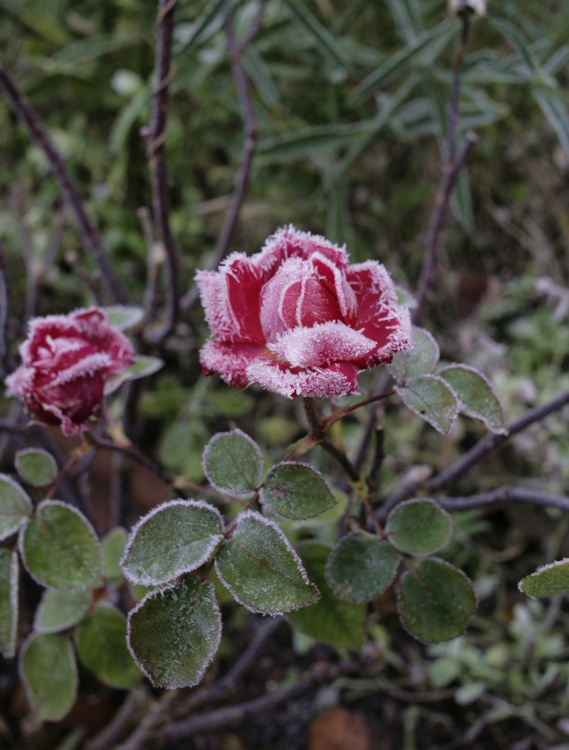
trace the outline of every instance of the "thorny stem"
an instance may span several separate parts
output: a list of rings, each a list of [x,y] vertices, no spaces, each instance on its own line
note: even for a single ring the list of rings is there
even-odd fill
[[[26,127],[30,135],[45,155],[53,174],[74,217],[83,243],[93,257],[99,268],[107,288],[114,302],[125,302],[126,298],[121,286],[113,271],[109,258],[104,248],[100,234],[87,215],[82,199],[61,156],[44,130],[35,114],[23,97],[11,77],[5,64],[0,60],[0,85],[15,115]]]
[[[243,149],[236,187],[232,197],[230,209],[225,221],[210,265],[210,269],[215,269],[227,254],[232,236],[236,227],[249,184],[251,168],[257,145],[259,127],[256,120],[252,102],[249,80],[242,63],[242,55],[262,25],[266,0],[260,0],[257,15],[243,41],[239,44],[236,38],[230,13],[226,15],[225,29],[234,80],[236,85],[243,122],[244,138]],[[198,298],[197,286],[194,284],[181,301],[182,308],[186,313],[194,306]]]
[[[175,12],[179,0],[160,0],[158,16],[158,36],[154,78],[154,95],[150,127],[142,132],[147,140],[147,155],[151,171],[152,199],[153,214],[160,240],[166,255],[168,271],[168,283],[167,308],[165,319],[161,325],[147,332],[148,343],[158,344],[174,329],[179,317],[180,290],[179,285],[180,268],[179,253],[171,231],[169,216],[168,176],[165,145],[167,122],[169,85],[173,74],[172,59],[172,46]]]

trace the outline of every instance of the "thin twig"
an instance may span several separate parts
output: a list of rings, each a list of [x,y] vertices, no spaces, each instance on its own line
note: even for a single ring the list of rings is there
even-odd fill
[[[9,369],[7,339],[8,309],[9,304],[8,295],[8,285],[6,282],[6,255],[4,245],[0,239],[0,378],[3,379]]]
[[[463,497],[432,498],[442,507],[451,512],[482,508],[491,505],[508,502],[515,502],[544,507],[554,507],[569,512],[569,497],[550,494],[522,488],[506,486],[498,489]]]
[[[30,135],[45,155],[50,167],[75,218],[83,243],[93,257],[98,266],[109,293],[114,302],[125,302],[126,298],[112,267],[98,231],[87,215],[82,199],[61,156],[44,130],[35,114],[23,97],[11,77],[5,64],[0,59],[0,85],[15,115],[26,127]]]
[[[175,12],[179,0],[159,0],[157,49],[154,76],[154,94],[150,126],[142,132],[147,140],[147,155],[151,171],[152,201],[153,213],[160,240],[166,255],[168,271],[168,284],[167,307],[164,321],[157,328],[146,328],[145,335],[149,343],[158,344],[175,328],[179,318],[180,290],[179,280],[180,272],[179,252],[171,232],[169,212],[169,195],[165,145],[167,122],[169,85],[173,74],[172,59],[172,46]]]
[[[358,481],[360,477],[358,472],[347,457],[346,453],[337,447],[326,435],[327,425],[321,418],[316,408],[314,398],[310,397],[303,397],[303,403],[309,424],[312,436],[318,444],[327,452],[337,460],[347,473],[351,480]]]
[[[336,664],[330,665],[317,664],[311,669],[298,681],[274,694],[264,695],[259,698],[240,704],[223,708],[199,715],[192,716],[184,721],[167,726],[164,731],[163,736],[166,741],[174,742],[186,739],[197,734],[215,731],[240,724],[247,720],[260,715],[268,714],[284,704],[320,685],[328,683],[343,675],[353,672],[360,668],[361,664],[354,659],[346,659]]]
[[[248,77],[242,63],[242,55],[262,25],[266,0],[260,0],[258,13],[242,43],[237,42],[230,13],[226,16],[225,29],[232,70],[238,94],[240,108],[243,121],[244,141],[240,167],[229,211],[223,225],[210,267],[215,270],[228,252],[231,239],[237,224],[248,188],[252,164],[257,145],[259,127],[255,117]],[[184,312],[189,311],[198,300],[197,286],[194,284],[182,299],[181,305]]]
[[[109,724],[104,727],[101,732],[86,743],[84,750],[108,750],[116,745],[126,733],[130,727],[136,726],[142,717],[147,716],[152,699],[147,689],[143,687],[130,692]]]

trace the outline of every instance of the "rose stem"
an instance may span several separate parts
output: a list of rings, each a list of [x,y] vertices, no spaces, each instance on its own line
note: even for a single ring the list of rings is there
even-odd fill
[[[318,442],[321,447],[338,461],[347,473],[351,480],[357,481],[361,478],[358,472],[349,460],[345,452],[336,447],[326,436],[326,429],[317,411],[313,397],[303,397],[303,402],[312,435]]]
[[[69,206],[74,216],[82,241],[95,260],[100,270],[108,291],[114,302],[125,302],[126,298],[121,286],[113,271],[109,258],[104,248],[100,234],[87,215],[82,199],[61,156],[42,127],[37,116],[23,97],[11,77],[4,63],[0,59],[0,85],[15,115],[26,127],[31,137],[43,152]]]
[[[238,221],[249,184],[251,168],[257,145],[259,128],[253,108],[249,80],[242,63],[242,56],[245,51],[262,25],[266,0],[259,0],[257,14],[247,34],[241,43],[237,42],[231,17],[228,12],[225,21],[225,31],[233,75],[237,90],[243,122],[244,140],[240,166],[235,189],[232,197],[230,210],[224,222],[220,236],[214,252],[210,268],[215,269],[227,254],[232,236]],[[188,311],[196,304],[198,297],[197,286],[194,284],[181,300],[181,305],[184,312]]]

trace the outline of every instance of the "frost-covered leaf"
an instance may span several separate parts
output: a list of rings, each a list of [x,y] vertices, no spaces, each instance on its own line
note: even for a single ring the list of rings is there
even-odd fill
[[[339,600],[328,584],[325,577],[325,569],[330,550],[327,546],[314,542],[307,542],[299,545],[298,551],[309,577],[317,585],[322,597],[314,604],[289,613],[288,617],[296,627],[308,635],[336,647],[350,648],[357,651],[361,648],[364,632],[366,612],[366,606],[362,603],[355,604]]]
[[[569,557],[546,565],[537,569],[534,573],[522,579],[518,584],[519,590],[532,598],[537,599],[547,597],[552,597],[569,591]]]
[[[25,643],[20,653],[20,673],[25,686],[28,699],[37,717],[44,720],[57,721],[63,718],[71,708],[76,698],[78,681],[77,668],[71,642],[61,634],[33,634]]]
[[[84,617],[91,600],[91,593],[87,591],[60,591],[53,589],[45,589],[35,615],[34,628],[37,632],[50,633],[60,632],[74,626]]]
[[[266,507],[278,516],[294,520],[298,520],[316,517],[328,511],[336,505],[336,501],[329,487],[321,475],[310,467],[303,464],[291,462],[283,462],[274,466],[268,473],[260,493],[260,500]]]
[[[55,460],[52,455],[43,449],[29,448],[17,452],[15,458],[15,467],[20,477],[34,487],[43,487],[53,483],[57,474],[57,466]]]
[[[75,632],[75,636],[78,655],[81,662],[85,667],[93,672],[105,683],[114,688],[128,690],[134,688],[140,680],[141,675],[127,647],[126,639],[127,633],[127,622],[125,616],[118,610],[106,602],[97,606],[93,612],[80,623]]]
[[[133,306],[113,305],[101,308],[106,313],[108,324],[122,331],[136,326],[143,318],[144,312],[141,307]]]
[[[436,558],[429,558],[415,565],[414,570],[405,572],[401,579],[398,592],[398,606],[401,620],[406,629],[417,639],[427,643],[434,643],[452,639],[463,634],[468,619],[476,609],[476,598],[471,582],[464,573],[447,562]]]
[[[131,532],[121,565],[125,575],[130,582],[146,585],[158,585],[172,580],[180,575],[194,570],[204,564],[211,556],[223,537],[222,518],[216,508],[202,501],[178,499],[164,504],[152,510],[138,522]]]
[[[352,602],[369,601],[385,591],[393,581],[399,564],[399,557],[389,543],[363,531],[356,531],[342,538],[331,552],[326,569],[326,578],[336,595],[345,600]]]
[[[458,401],[453,391],[440,377],[432,375],[424,375],[413,380],[403,387],[396,386],[395,390],[409,409],[433,426],[438,431],[444,434],[448,433],[454,424],[458,411]]]
[[[20,528],[27,520],[31,513],[32,507],[32,502],[21,486],[8,476],[0,474],[0,541],[6,538],[20,529]]]
[[[258,445],[247,435],[238,429],[225,433],[218,433],[214,435],[206,446],[203,455],[203,468],[210,484],[221,492],[230,494],[236,497],[245,497],[257,489],[261,481],[263,466],[263,457]]]
[[[124,554],[128,536],[127,531],[121,527],[117,527],[107,533],[101,542],[102,562],[103,574],[106,580],[112,582],[120,581],[123,577],[123,574],[120,562]]]
[[[317,601],[319,597],[318,589],[309,580],[300,559],[281,530],[272,522],[255,512],[245,511],[239,515],[232,537],[223,542],[215,561],[216,570],[220,579],[233,595],[237,601],[251,611],[275,615],[309,605]]]
[[[112,375],[105,384],[104,391],[106,397],[118,389],[124,382],[138,379],[149,376],[160,370],[164,364],[163,360],[150,356],[136,355],[134,363],[128,367]]]
[[[16,552],[5,549],[0,549],[0,651],[5,658],[12,657],[15,653],[17,630],[18,606],[18,557]]]
[[[96,587],[101,584],[101,562],[100,545],[92,527],[84,516],[78,510],[67,504],[57,500],[45,500],[38,505],[35,515],[20,533],[20,549],[25,566],[34,579],[42,585],[60,590],[79,591]]]
[[[431,554],[439,549],[447,543],[452,529],[452,524],[450,515],[431,500],[417,500],[413,499],[402,503],[395,507],[388,517],[386,525],[386,530],[393,545],[402,552],[414,555],[422,555]]]
[[[406,352],[396,352],[391,363],[388,368],[392,376],[399,385],[404,385],[410,380],[431,372],[439,360],[440,354],[439,346],[434,338],[427,330],[414,326],[412,330],[412,336],[413,348]]]
[[[218,648],[221,636],[221,616],[215,597],[213,584],[188,576],[171,587],[148,594],[128,616],[128,645],[137,664],[155,686],[170,688],[192,686],[199,682]]]
[[[491,384],[485,376],[473,368],[462,365],[451,365],[439,370],[438,375],[450,385],[458,400],[460,411],[468,416],[481,420],[490,431],[497,433],[506,433],[503,408]]]

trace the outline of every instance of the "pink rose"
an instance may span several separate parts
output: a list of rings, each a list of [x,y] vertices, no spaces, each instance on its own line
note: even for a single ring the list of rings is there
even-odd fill
[[[134,361],[135,354],[131,343],[123,334],[108,324],[105,312],[96,308],[75,311],[68,315],[54,315],[30,320],[28,339],[19,347],[23,364],[5,380],[10,393],[23,401],[28,411],[42,422],[49,424],[60,424],[64,434],[68,436],[80,433],[86,429],[86,421],[103,399],[105,383],[112,374],[131,365]]]
[[[213,335],[201,350],[201,365],[207,375],[218,371],[227,384],[243,387],[253,381],[266,389],[290,398],[297,396],[340,396],[358,393],[357,376],[360,371],[391,361],[394,352],[410,349],[411,325],[408,310],[398,305],[393,285],[384,267],[374,260],[349,265],[347,252],[323,238],[298,231],[292,226],[277,231],[267,242],[260,253],[250,258],[241,252],[230,255],[218,271],[199,271],[196,277],[207,321]]]

